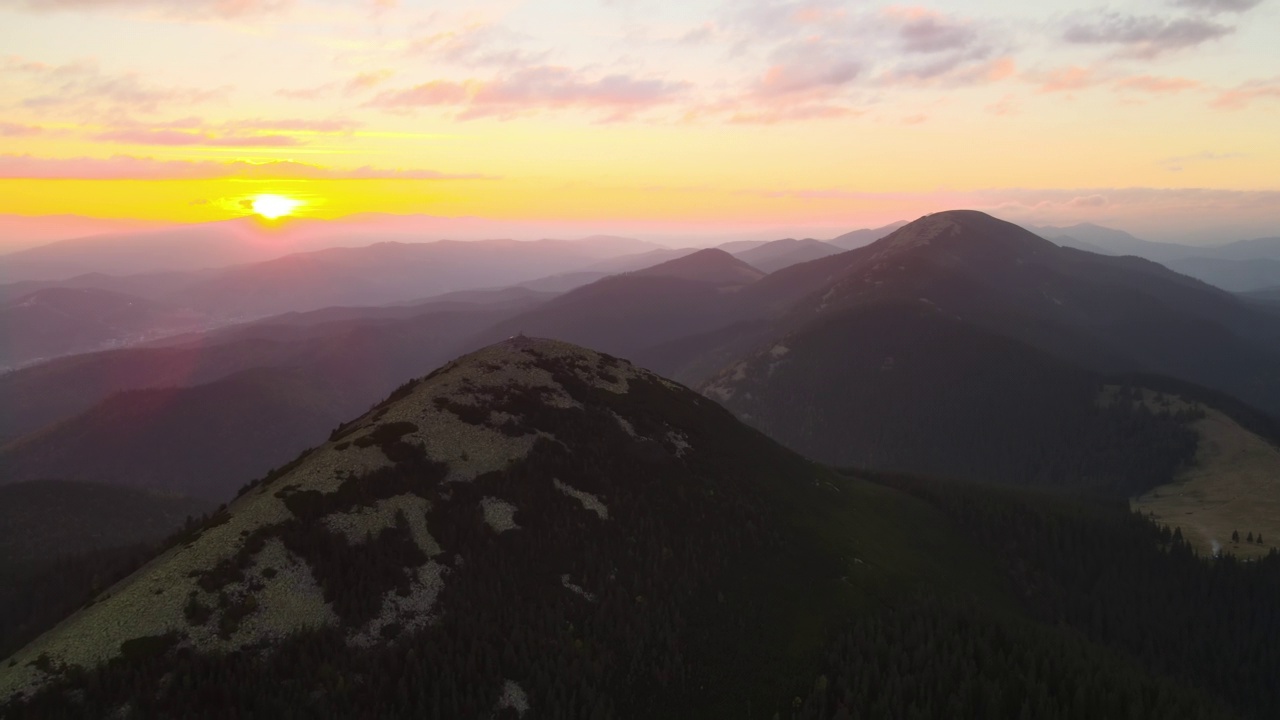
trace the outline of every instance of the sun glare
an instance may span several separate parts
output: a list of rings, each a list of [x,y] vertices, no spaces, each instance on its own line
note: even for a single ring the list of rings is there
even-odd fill
[[[290,215],[295,209],[301,205],[301,201],[283,196],[271,194],[262,194],[254,197],[252,204],[253,211],[264,218],[273,220]]]

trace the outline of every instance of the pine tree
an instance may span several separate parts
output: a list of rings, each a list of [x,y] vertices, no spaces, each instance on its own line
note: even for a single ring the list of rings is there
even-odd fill
[[[1238,530],[1234,530],[1231,539],[1233,543],[1238,543],[1240,540],[1240,536]]]

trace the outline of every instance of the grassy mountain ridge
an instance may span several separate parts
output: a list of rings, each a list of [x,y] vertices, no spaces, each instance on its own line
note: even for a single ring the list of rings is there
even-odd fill
[[[354,660],[399,656],[410,646],[426,661],[420,681],[465,716],[489,709],[508,679],[542,706],[614,707],[628,715],[662,712],[683,715],[692,707],[741,712],[745,700],[787,697],[791,668],[805,667],[825,637],[824,626],[853,607],[875,607],[904,591],[937,582],[998,599],[995,577],[918,502],[867,483],[847,481],[773,445],[706,399],[614,359],[558,343],[517,339],[450,364],[334,434],[333,439],[266,483],[253,486],[197,537],[164,555],[0,668],[6,692],[62,677],[78,684],[93,663],[107,661],[101,673],[152,672],[154,659],[176,652],[180,667],[198,667],[270,637],[287,658],[312,643],[343,642]],[[452,637],[488,658],[466,672],[454,664]],[[182,707],[183,692],[136,696],[139,708]],[[119,612],[145,599],[152,610],[121,625]],[[279,615],[278,583],[289,582],[288,615]],[[525,600],[517,607],[499,601],[513,585]],[[58,696],[45,695],[28,708],[50,710]],[[577,686],[572,702],[557,687]],[[451,685],[458,672],[475,680]]]
[[[1221,658],[1251,631],[1272,637],[1273,564],[1203,566],[1183,544],[1117,506],[1062,493],[1031,493],[914,478],[837,474],[782,449],[706,398],[612,357],[553,341],[515,338],[445,365],[332,433],[329,441],[255,484],[210,522],[0,666],[0,688],[24,691],[4,708],[17,719],[111,714],[209,716],[229,710],[274,716],[357,715],[373,707],[387,717],[515,717],[521,705],[540,716],[844,718],[998,716],[1170,718],[1265,717],[1273,700],[1262,680],[1276,664],[1273,651],[1258,656],[1258,674],[1232,686],[1230,663],[1196,677],[1196,658]],[[1194,614],[1215,629],[1170,652],[1182,628],[1159,612],[1133,633],[1121,627],[1155,595],[1178,596],[1180,613],[1221,577],[1255,607],[1198,607]],[[1116,601],[1100,615],[1088,610],[1100,595]],[[1123,556],[1125,572],[1107,572],[1110,553]]]

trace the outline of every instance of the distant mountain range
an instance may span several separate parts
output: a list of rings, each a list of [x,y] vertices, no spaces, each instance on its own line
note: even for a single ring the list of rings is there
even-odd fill
[[[1129,373],[1160,373],[1241,397],[1271,413],[1280,410],[1280,318],[1273,312],[1137,257],[1112,257],[1066,248],[978,212],[950,212],[927,216],[859,249],[798,263],[766,275],[722,249],[701,250],[636,271],[610,276],[557,295],[528,290],[470,291],[415,305],[317,310],[175,339],[166,345],[67,358],[0,377],[0,399],[16,410],[0,418],[0,466],[12,480],[57,477],[123,482],[211,498],[223,497],[238,479],[282,463],[336,422],[373,402],[405,378],[470,349],[521,334],[554,337],[622,356],[702,389],[778,439],[824,462],[1049,484],[1089,482],[1108,487],[1129,471],[1118,456],[1089,457],[1082,450],[1138,409],[1093,416],[1102,385]],[[244,449],[234,464],[185,441],[168,443],[175,464],[147,463],[147,437],[203,424]],[[1130,444],[1178,458],[1185,436],[1159,417],[1138,423]],[[258,425],[234,421],[240,412],[280,425],[275,442],[254,442]],[[97,450],[64,458],[58,450],[78,441]],[[219,413],[202,399],[222,396],[238,410]],[[1020,437],[1024,453],[996,452],[1009,437]],[[281,378],[277,394],[272,381],[250,382],[254,371]],[[1172,472],[1167,464],[1148,463],[1163,478]],[[912,428],[937,427],[915,441]]]
[[[1251,239],[1212,246],[1193,246],[1145,241],[1121,231],[1089,224],[1067,227],[1027,227],[1032,231],[1061,245],[1108,255],[1132,255],[1155,261],[1174,270],[1233,292],[1244,292],[1280,286],[1280,237]]]

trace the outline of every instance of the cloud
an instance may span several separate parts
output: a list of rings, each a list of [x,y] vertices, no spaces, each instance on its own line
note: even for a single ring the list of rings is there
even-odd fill
[[[277,95],[285,98],[303,100],[315,100],[325,96],[334,89],[335,83],[325,83],[319,85],[302,88],[287,88],[276,90]]]
[[[969,24],[950,21],[937,13],[915,9],[907,11],[895,11],[891,9],[888,14],[901,18],[902,22],[898,30],[898,34],[904,50],[909,53],[935,53],[962,50],[968,51],[979,44],[978,34]]]
[[[1195,80],[1179,77],[1161,77],[1146,75],[1123,78],[1116,82],[1114,88],[1118,91],[1133,91],[1157,94],[1175,94],[1187,90],[1197,89],[1201,87],[1201,82]]]
[[[1039,80],[1040,84],[1039,91],[1043,93],[1066,92],[1084,89],[1092,86],[1100,82],[1097,71],[1092,68],[1072,66],[1052,70],[1042,75]]]
[[[186,19],[204,19],[212,17],[226,19],[277,12],[293,5],[293,0],[18,0],[21,6],[33,11],[77,11],[144,10],[158,11],[165,16]]]
[[[896,44],[874,53],[887,67],[876,77],[879,85],[897,84],[958,86],[990,83],[1012,76],[1015,66],[1012,57],[994,57],[1002,53],[992,28],[983,28],[970,21],[946,16],[934,11],[918,8],[890,7],[882,12],[879,21],[889,24],[884,33],[896,36]]]
[[[770,125],[794,122],[848,118],[862,115],[865,111],[844,105],[820,103],[815,102],[798,104],[781,103],[770,106],[761,106],[743,107],[732,111],[728,118],[728,123],[744,125]]]
[[[1261,79],[1249,81],[1234,88],[1223,91],[1215,98],[1211,104],[1214,108],[1233,110],[1243,109],[1255,101],[1267,99],[1275,100],[1280,98],[1280,76],[1267,79]]]
[[[360,73],[350,79],[344,84],[343,89],[346,94],[355,94],[367,91],[372,89],[384,82],[393,75],[392,71],[386,69]]]
[[[1241,13],[1247,11],[1260,4],[1263,0],[1173,0],[1172,5],[1212,13]]]
[[[58,65],[50,65],[13,58],[0,62],[0,71],[25,80],[35,93],[20,100],[21,105],[30,109],[56,111],[75,110],[81,112],[126,112],[155,113],[169,106],[184,107],[218,98],[225,94],[225,89],[201,89],[157,86],[146,81],[135,73],[105,74],[91,60]]]
[[[550,53],[529,51],[518,47],[528,38],[499,24],[483,23],[421,37],[410,43],[409,54],[429,57],[437,61],[472,68],[480,67],[523,68],[544,64]]]
[[[338,133],[349,133],[363,126],[360,122],[344,119],[270,118],[250,118],[217,124],[213,127],[229,130],[276,131],[286,131],[331,134]]]
[[[1098,20],[1075,20],[1064,30],[1063,39],[1074,44],[1113,45],[1122,47],[1121,55],[1149,60],[1167,52],[1193,47],[1233,33],[1235,29],[1203,18],[1177,18],[1168,20],[1150,16],[1135,16],[1106,13]]]
[[[1090,194],[1092,195],[1078,196],[1065,203],[1072,207],[1101,207],[1108,204],[1108,200],[1106,196],[1101,194]]]
[[[672,102],[688,87],[688,83],[639,78],[617,73],[590,80],[570,68],[542,66],[523,70],[489,81],[468,80],[461,82],[438,80],[399,90],[383,92],[367,103],[368,106],[391,110],[405,110],[426,107],[455,107],[459,109],[458,119],[489,117],[510,118],[533,111],[575,108],[602,110],[608,113],[608,119],[622,119],[642,110]]]
[[[774,53],[774,62],[757,82],[753,91],[760,96],[769,98],[800,93],[823,93],[845,86],[857,78],[862,71],[862,63],[848,55],[848,49],[845,45],[812,40],[784,45]]]
[[[38,126],[29,125],[7,122],[0,122],[0,136],[15,137],[25,137],[37,135],[42,133],[44,129]]]
[[[195,115],[173,120],[150,123],[127,121],[116,122],[111,129],[89,136],[95,141],[139,145],[180,147],[187,146],[220,147],[289,147],[305,144],[293,134],[343,134],[353,132],[361,123],[345,119],[253,118],[210,123]]]
[[[268,162],[160,160],[150,158],[118,155],[107,158],[47,158],[15,154],[2,154],[0,158],[0,179],[124,179],[147,180],[245,178],[266,179],[361,180],[462,180],[495,179],[489,175],[448,173],[424,169],[383,169],[366,166],[346,169],[325,167],[291,161],[272,161]]]
[[[1220,161],[1245,157],[1244,153],[1218,153],[1206,151],[1199,153],[1167,158],[1159,162],[1168,170],[1176,172],[1183,170],[1185,165],[1191,163],[1196,163]]]
[[[169,130],[117,130],[97,134],[91,137],[97,141],[139,145],[170,146],[248,147],[278,147],[295,146],[303,143],[293,137],[285,135],[269,135],[239,134],[217,135]]]

